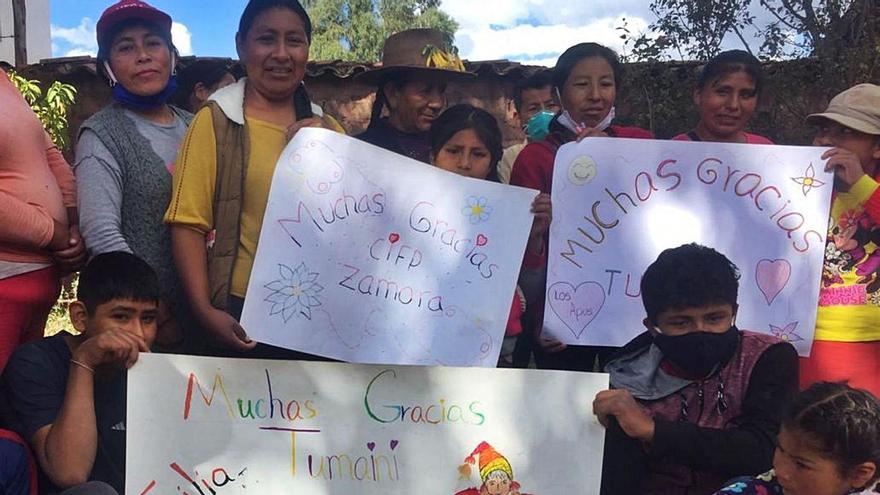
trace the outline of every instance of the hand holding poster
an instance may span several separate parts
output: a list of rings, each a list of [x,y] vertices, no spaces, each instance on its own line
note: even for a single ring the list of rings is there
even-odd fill
[[[173,493],[201,495],[301,493],[334,495],[409,494],[441,495],[478,494],[483,484],[497,483],[495,493],[507,495],[599,494],[605,431],[589,408],[596,393],[608,387],[607,374],[470,368],[382,366],[208,358],[143,353],[128,375],[126,493],[146,495]]]
[[[644,310],[640,298],[640,276],[662,250],[692,242],[712,247],[729,257],[741,271],[737,325],[741,328],[775,335],[794,344],[801,355],[808,355],[813,338],[833,177],[824,171],[823,148],[594,138],[561,147],[556,157],[553,182],[554,221],[551,225],[546,308],[544,330],[567,344],[621,346],[643,331]]]
[[[241,322],[251,336],[262,342],[347,361],[404,364],[494,366],[497,360],[532,219],[530,206],[536,191],[462,177],[336,133],[315,129],[302,129],[282,153],[275,172]]]

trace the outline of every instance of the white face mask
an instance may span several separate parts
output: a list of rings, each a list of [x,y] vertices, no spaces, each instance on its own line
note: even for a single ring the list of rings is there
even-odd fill
[[[564,109],[561,95],[557,87],[555,88],[560,105],[564,110],[557,120],[562,125],[576,134],[578,134],[587,127],[586,125],[581,122],[575,122],[568,111]],[[611,124],[616,115],[615,107],[612,107],[608,114],[606,116],[600,123],[595,126],[595,129],[601,132],[606,130]]]

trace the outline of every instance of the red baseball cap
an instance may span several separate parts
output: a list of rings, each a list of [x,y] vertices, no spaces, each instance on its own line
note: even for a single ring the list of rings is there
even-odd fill
[[[96,29],[97,39],[99,46],[105,41],[105,37],[111,33],[114,26],[123,21],[134,19],[142,20],[154,23],[162,29],[170,33],[172,24],[172,20],[169,15],[141,0],[121,0],[106,9],[102,14],[96,25]]]

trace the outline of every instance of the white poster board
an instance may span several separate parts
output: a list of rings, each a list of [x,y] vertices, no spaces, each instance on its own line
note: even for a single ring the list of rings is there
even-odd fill
[[[537,191],[458,176],[341,134],[320,129],[302,129],[283,151],[275,172],[241,321],[250,336],[258,341],[351,362],[438,365],[492,366],[496,365],[533,216],[529,210]]]
[[[739,310],[736,321],[738,328],[775,335],[794,344],[801,355],[809,355],[814,331],[833,179],[832,174],[824,172],[823,148],[603,138],[592,138],[561,147],[556,158],[553,182],[554,219],[551,228],[544,330],[567,344],[621,346],[646,329],[642,323],[645,313],[640,296],[640,277],[662,250],[693,242],[716,248],[740,268]]]
[[[594,395],[609,386],[606,374],[475,368],[382,366],[289,361],[269,361],[144,354],[128,374],[126,493],[145,495],[180,493],[194,495],[271,494],[292,493],[338,495],[402,494],[449,495],[480,487],[486,467],[508,470],[523,494],[599,494],[605,430],[591,413]]]

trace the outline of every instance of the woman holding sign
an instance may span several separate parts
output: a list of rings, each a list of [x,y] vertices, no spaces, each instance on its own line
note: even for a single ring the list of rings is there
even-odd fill
[[[465,104],[449,107],[431,126],[430,138],[432,163],[437,167],[463,176],[500,182],[497,168],[503,154],[502,144],[503,140],[502,134],[495,118],[487,111]],[[521,315],[525,308],[525,299],[518,286],[514,297],[502,347],[499,366],[515,365],[525,367],[528,363],[527,355],[524,363],[515,362],[513,353],[522,330]],[[539,254],[543,252],[543,237],[549,226],[552,214],[549,194],[541,193],[535,199],[531,207],[535,218],[527,247],[528,251]]]
[[[255,254],[276,162],[289,139],[302,127],[323,127],[342,130],[334,120],[323,116],[320,108],[311,103],[303,85],[312,31],[310,19],[298,0],[251,0],[242,14],[235,45],[248,77],[218,91],[196,116],[184,142],[175,173],[172,199],[164,220],[171,226],[174,257],[194,313],[214,343],[227,351],[250,352],[257,346],[238,323]]]
[[[676,136],[672,140],[683,141],[705,141],[756,144],[774,144],[770,140],[762,136],[745,132],[745,129],[756,110],[762,87],[762,66],[756,57],[742,50],[730,50],[718,54],[704,66],[693,94],[693,101],[698,111],[700,119],[696,127],[687,133]]]
[[[516,159],[511,175],[510,184],[533,188],[549,194],[552,188],[553,166],[557,150],[563,144],[589,137],[653,138],[652,133],[643,129],[612,124],[615,114],[615,99],[622,80],[623,68],[616,53],[607,47],[594,43],[581,43],[566,50],[559,58],[553,72],[553,84],[562,108],[550,123],[550,132],[544,140],[528,144]],[[540,334],[543,318],[543,309],[539,309],[525,318],[534,326],[537,346],[536,360],[540,368],[572,370],[592,370],[598,353],[606,357],[611,348],[603,348],[565,345],[551,338],[543,338]],[[542,249],[541,253],[526,252],[520,281],[530,308],[543,308],[546,280],[546,252]],[[546,249],[547,238],[542,248]]]

